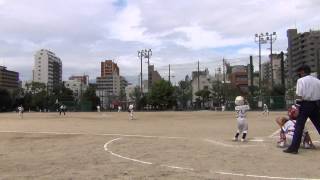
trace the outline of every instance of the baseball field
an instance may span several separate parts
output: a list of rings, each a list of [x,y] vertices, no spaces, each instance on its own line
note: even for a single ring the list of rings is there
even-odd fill
[[[278,128],[274,121],[277,116],[283,116],[287,112],[271,112],[269,116],[263,116],[261,112],[248,112],[247,120],[249,125],[248,141],[244,142],[236,142],[232,141],[237,125],[234,112],[196,111],[192,112],[134,112],[135,120],[130,120],[127,112],[115,112],[67,113],[64,117],[56,113],[24,113],[23,120],[17,113],[0,113],[0,179],[105,179],[128,180],[179,179],[183,180],[202,179],[280,179],[288,180],[311,179],[320,179],[320,137],[311,123],[307,123],[311,137],[318,149],[300,149],[297,155],[283,153],[281,148],[276,147]]]

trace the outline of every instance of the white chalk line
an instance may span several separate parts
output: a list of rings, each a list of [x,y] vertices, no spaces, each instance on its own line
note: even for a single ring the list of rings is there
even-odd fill
[[[139,135],[135,134],[131,135],[125,134],[116,134],[118,133],[113,134],[113,133],[108,134],[100,133],[102,134],[96,133],[73,133],[59,132],[41,131],[0,131],[0,133],[13,133],[30,134],[46,134],[63,135],[83,135],[100,136],[112,136],[129,137],[136,137],[151,138],[155,138],[172,139],[189,139],[185,137],[165,136],[159,136]]]
[[[225,172],[219,171],[214,172],[212,173],[223,175],[238,176],[245,177],[260,178],[267,179],[271,179],[288,180],[320,180],[320,179],[310,178],[294,178],[282,177],[270,176],[254,175],[249,174],[235,173]]]
[[[242,143],[244,142],[239,143],[241,144],[236,145],[228,144],[214,140],[208,139],[204,139],[204,141],[214,144],[219,145],[225,147],[230,147],[243,148],[250,147],[259,146],[257,145],[247,145]],[[258,142],[262,142],[265,140],[259,139],[251,139],[253,140],[248,140],[246,141]]]
[[[12,133],[33,134],[44,134],[65,135],[83,135],[104,136],[110,136],[131,137],[135,137],[154,138],[158,138],[179,139],[187,139],[189,138],[181,137],[176,137],[156,136],[136,135],[115,134],[107,134],[87,133],[74,133],[54,132],[41,132],[33,131],[35,132],[29,131],[31,132],[19,131],[0,131],[0,133]],[[267,176],[252,175],[222,172],[217,172],[219,171],[213,173],[217,174],[226,175],[253,177],[258,178],[273,179],[294,180],[320,180],[320,179],[296,178],[277,177]],[[116,154],[111,151],[109,153],[117,157],[145,164],[151,165],[152,163],[150,162],[142,161],[130,158],[129,158]],[[161,165],[161,166],[176,169],[194,171],[194,169],[192,168],[186,168],[174,166],[165,165]],[[104,149],[108,150],[107,146],[111,143],[120,139],[122,138],[117,138],[110,141],[104,145]],[[219,142],[220,146],[224,143]],[[316,142],[320,142],[320,141],[313,141]],[[224,146],[226,145],[225,143]]]
[[[135,159],[123,156],[115,153],[108,149],[108,145],[109,145],[115,141],[117,141],[121,139],[122,138],[117,138],[112,140],[111,140],[107,142],[104,146],[105,151],[109,152],[111,155],[124,159],[140,163],[145,164],[152,165],[153,163],[145,161]],[[188,168],[175,166],[167,165],[161,165],[159,166],[171,168],[173,169],[186,170],[193,171],[193,168]]]
[[[123,156],[120,155],[112,152],[112,151],[108,149],[108,145],[109,145],[115,141],[119,140],[122,138],[117,138],[112,140],[111,140],[107,142],[104,146],[105,151],[109,152],[111,155],[124,159],[140,163],[144,164],[148,164],[150,165],[154,163],[139,160]]]
[[[268,138],[272,138],[276,135],[280,133],[280,129],[278,129],[270,135],[269,134]]]

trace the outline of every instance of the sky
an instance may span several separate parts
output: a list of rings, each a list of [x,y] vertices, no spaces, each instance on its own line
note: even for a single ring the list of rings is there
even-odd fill
[[[197,69],[196,61],[200,61],[201,69],[208,67],[212,72],[222,64],[222,58],[226,58],[233,64],[247,64],[249,60],[249,55],[253,55],[256,64],[258,52],[258,46],[254,39],[255,33],[277,32],[277,37],[273,47],[274,52],[286,51],[287,45],[286,30],[290,28],[297,28],[301,32],[320,29],[319,0],[248,0],[244,1],[232,0],[133,0],[0,0],[0,64],[20,73],[20,80],[31,80],[34,61],[34,54],[41,49],[47,49],[53,51],[63,62],[63,79],[66,80],[69,76],[87,74],[93,79],[100,75],[100,62],[109,59],[115,60],[120,69],[120,74],[128,78],[132,83],[136,83],[140,69],[140,62],[137,51],[144,49],[152,49],[152,56],[150,61],[163,76],[168,76],[168,65],[172,64],[171,74],[186,73]],[[262,48],[262,55],[270,54],[269,45],[264,44]],[[143,59],[143,77],[147,79],[146,72],[147,65]]]

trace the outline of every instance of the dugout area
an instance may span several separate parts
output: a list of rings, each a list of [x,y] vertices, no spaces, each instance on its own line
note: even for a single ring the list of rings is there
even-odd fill
[[[139,112],[135,113],[136,120],[129,120],[128,112],[74,113],[69,113],[65,116],[60,116],[56,113],[24,113],[24,119],[20,119],[16,113],[0,113],[0,179],[122,179],[232,179],[320,179],[320,150],[319,136],[312,125],[308,122],[309,131],[318,149],[314,150],[300,149],[298,156],[282,153],[282,149],[276,147],[277,126],[274,122],[274,118],[287,112],[270,112],[269,117],[262,116],[261,112],[248,112],[248,121],[249,125],[248,142],[235,142],[231,140],[236,130],[236,121],[234,112],[194,111],[196,112]]]

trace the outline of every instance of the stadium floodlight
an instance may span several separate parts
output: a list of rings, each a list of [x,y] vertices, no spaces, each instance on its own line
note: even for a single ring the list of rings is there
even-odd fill
[[[258,43],[259,47],[259,89],[261,93],[261,44],[265,44],[267,42],[265,34],[261,33],[259,34],[255,34],[255,42]]]
[[[270,56],[271,72],[271,88],[273,88],[274,81],[273,72],[274,68],[273,70],[273,51],[272,53],[273,48],[273,44],[275,41],[277,37],[276,32],[272,32],[274,33],[269,33],[267,34],[266,32],[266,41],[270,42]]]
[[[144,50],[140,50],[139,52],[138,50],[138,57],[139,57],[141,61],[141,65],[140,80],[140,93],[143,94],[143,90],[142,85],[143,81],[142,83],[142,59],[145,55]]]

